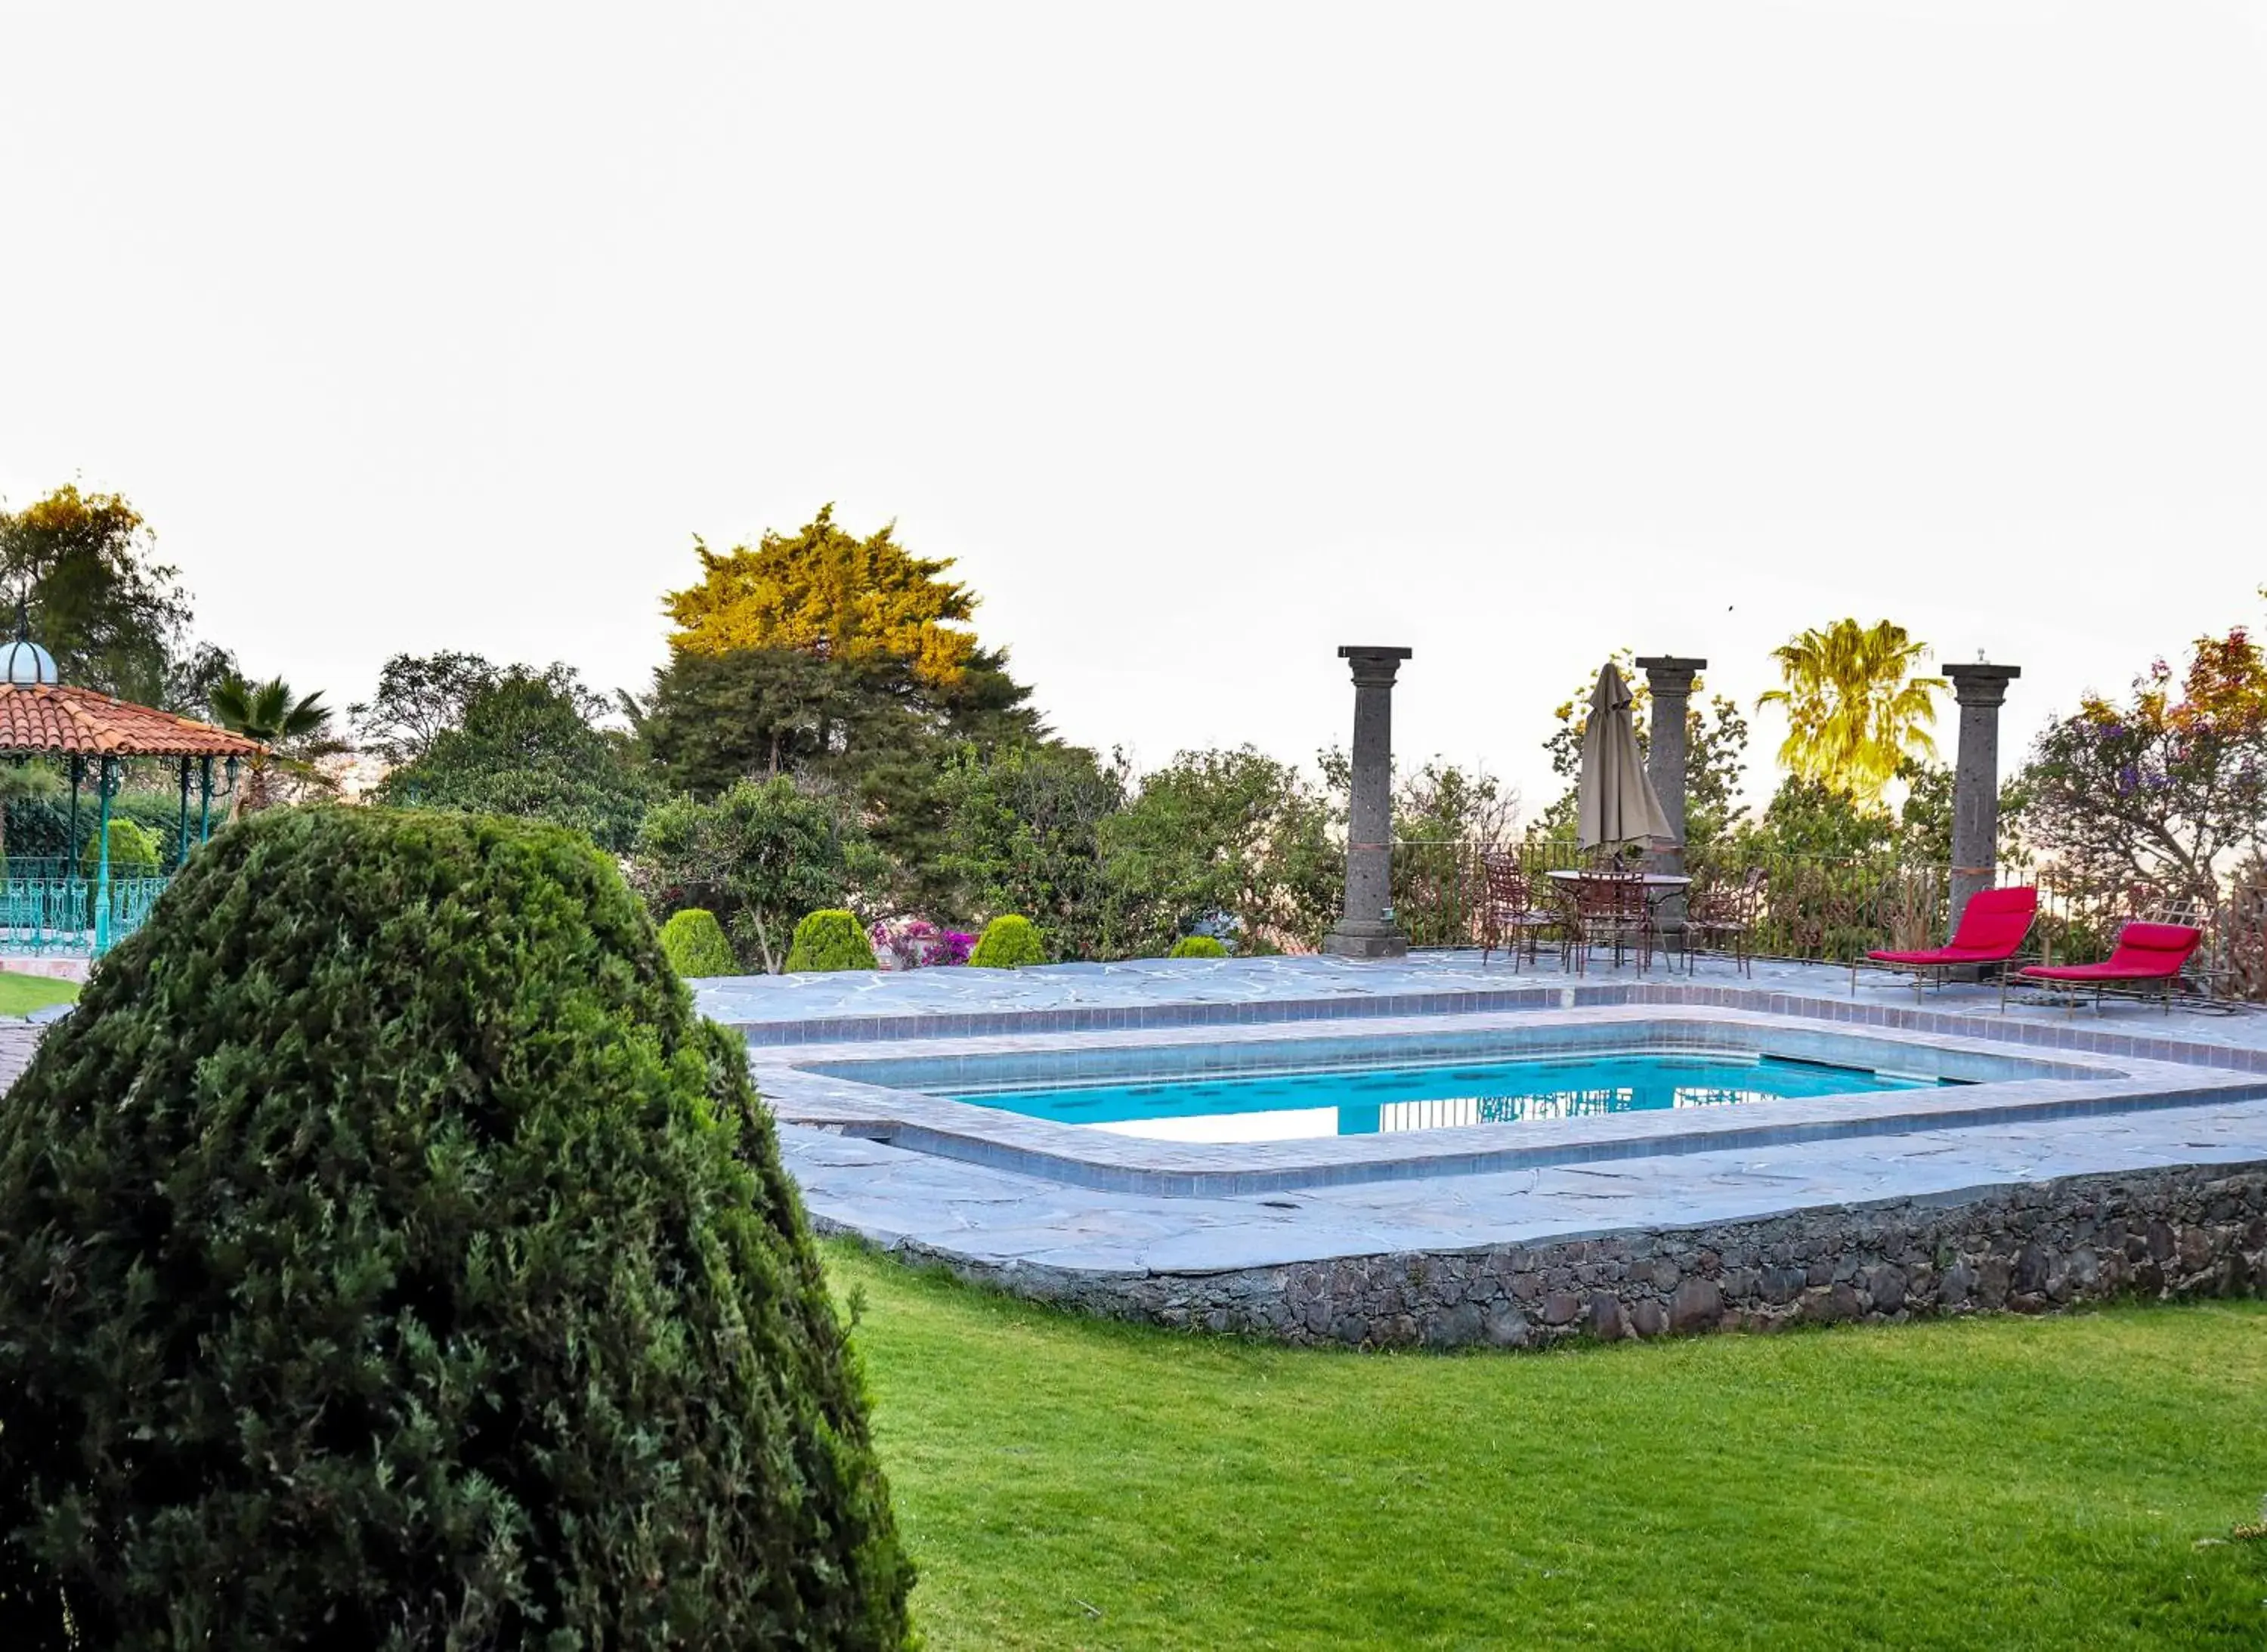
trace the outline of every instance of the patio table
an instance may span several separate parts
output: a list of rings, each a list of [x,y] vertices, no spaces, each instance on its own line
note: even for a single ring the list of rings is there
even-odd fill
[[[1647,872],[1640,875],[1649,899],[1657,899],[1672,890],[1688,887],[1693,880],[1687,875]],[[1548,871],[1545,875],[1555,881],[1574,883],[1593,879],[1602,881],[1627,877],[1630,874],[1612,874],[1581,869],[1564,869]]]
[[[1648,871],[1634,875],[1642,885],[1642,894],[1649,910],[1669,894],[1688,888],[1693,881],[1691,876]],[[1574,896],[1574,886],[1586,882],[1629,881],[1633,875],[1626,873],[1609,873],[1588,869],[1562,869],[1547,871],[1545,876],[1566,888],[1570,901]],[[1663,936],[1662,948],[1665,964],[1673,970],[1674,954]]]

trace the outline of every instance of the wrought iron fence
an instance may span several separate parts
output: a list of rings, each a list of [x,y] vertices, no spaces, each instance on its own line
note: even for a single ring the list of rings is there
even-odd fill
[[[2184,975],[2190,989],[2219,1000],[2267,1002],[2267,889],[2242,882],[2211,904],[2141,880],[2114,885],[2059,878],[2051,870],[2036,873],[2019,868],[2001,877],[2035,883],[2040,891],[2040,914],[2034,935],[2039,947],[2053,963],[2090,963],[2109,956],[2122,926],[2130,921],[2176,922],[2201,929],[2204,937]]]
[[[1754,892],[1747,950],[1757,957],[1839,963],[1876,949],[1916,949],[1941,943],[1949,929],[1949,878],[1946,866],[1912,863],[1891,855],[1846,858],[1803,856],[1721,844],[1692,849],[1685,861],[1695,899],[1718,889],[1749,888]],[[2267,1002],[2267,887],[2241,887],[2214,907],[2174,901],[2163,891],[2140,884],[2115,889],[2062,877],[2053,869],[2003,868],[2000,883],[2029,882],[2040,890],[2040,914],[2026,955],[2035,961],[2085,964],[2108,956],[2124,923],[2142,919],[2187,922],[2205,931],[2189,982],[2194,991],[2219,999]],[[1481,945],[1484,936],[1486,854],[1509,855],[1536,890],[1549,889],[1552,875],[1593,865],[1595,855],[1561,841],[1495,846],[1478,842],[1402,841],[1392,846],[1391,885],[1395,916],[1414,947],[1445,948]]]
[[[1720,886],[1753,887],[1755,893],[1750,949],[1758,956],[1840,962],[1872,948],[1920,945],[1941,929],[1948,907],[1944,868],[1902,865],[1891,857],[1844,860],[1726,849],[1698,849],[1688,855],[1686,869],[1698,896]],[[1455,947],[1481,944],[1484,927],[1485,855],[1497,853],[1510,856],[1536,889],[1548,888],[1554,874],[1578,871],[1595,864],[1596,855],[1569,842],[1544,841],[1493,848],[1481,843],[1402,841],[1393,846],[1391,885],[1396,917],[1416,947]]]
[[[33,863],[11,861],[0,882],[0,953],[92,957],[99,933],[111,947],[139,929],[169,879],[157,877],[112,877],[106,894],[95,878],[75,874],[36,875],[21,870]]]

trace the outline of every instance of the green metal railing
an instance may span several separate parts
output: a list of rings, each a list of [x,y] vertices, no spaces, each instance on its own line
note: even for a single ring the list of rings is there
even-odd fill
[[[98,958],[138,930],[171,879],[142,860],[114,863],[110,829],[125,771],[123,758],[106,755],[95,760],[73,755],[69,760],[70,805],[64,843],[78,843],[81,789],[91,772],[97,784],[92,836],[82,857],[18,857],[0,862],[0,954]],[[177,871],[194,849],[210,836],[215,764],[209,757],[178,759],[178,810],[170,871]],[[233,755],[226,760],[227,796],[234,795],[238,765]],[[190,801],[194,779],[198,799],[194,837]]]
[[[138,930],[169,880],[162,877],[113,877],[106,888],[99,878],[82,876],[18,876],[12,863],[0,884],[0,954],[92,958]]]

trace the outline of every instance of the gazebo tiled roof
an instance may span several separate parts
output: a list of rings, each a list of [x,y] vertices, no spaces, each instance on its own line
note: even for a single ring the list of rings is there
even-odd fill
[[[52,753],[95,757],[250,757],[262,749],[257,741],[220,728],[75,686],[45,683],[34,685],[0,685],[0,754]]]

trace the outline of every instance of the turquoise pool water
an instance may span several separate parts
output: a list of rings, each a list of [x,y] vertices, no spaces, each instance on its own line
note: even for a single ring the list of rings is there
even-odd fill
[[[1181,1141],[1244,1142],[1374,1134],[1486,1123],[1736,1104],[1772,1098],[1817,1097],[1934,1087],[1941,1082],[1772,1057],[1656,1054],[1513,1061],[1426,1067],[1344,1068],[1316,1072],[1130,1082],[1082,1087],[1040,1088],[959,1094],[956,1099],[1067,1124],[1092,1126],[1130,1134]]]

